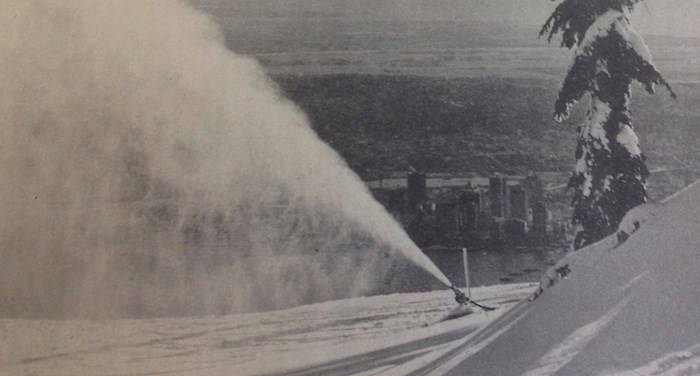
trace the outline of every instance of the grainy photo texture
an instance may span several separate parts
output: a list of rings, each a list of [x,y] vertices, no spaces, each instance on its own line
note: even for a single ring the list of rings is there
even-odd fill
[[[533,375],[700,375],[700,234],[700,127],[700,1],[679,0],[0,0],[0,213],[0,375]]]

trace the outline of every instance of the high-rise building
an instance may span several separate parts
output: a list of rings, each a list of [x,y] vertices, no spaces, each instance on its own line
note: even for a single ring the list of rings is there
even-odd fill
[[[505,177],[499,174],[497,174],[489,179],[489,192],[491,208],[491,216],[498,218],[506,218],[510,216],[508,190],[507,181]]]
[[[538,202],[533,205],[533,215],[532,234],[533,238],[539,243],[545,243],[547,240],[547,231],[548,213],[545,204],[542,202]]]
[[[461,193],[460,200],[460,211],[459,216],[460,228],[463,233],[476,232],[478,229],[479,219],[482,209],[482,196],[479,191],[466,190]]]
[[[427,189],[426,174],[418,172],[409,172],[407,176],[407,195],[408,203],[410,210],[414,211],[427,200]]]
[[[542,200],[544,195],[544,189],[542,180],[538,176],[533,174],[530,174],[524,178],[521,184],[527,195],[529,200],[533,204]]]
[[[523,221],[527,221],[528,217],[528,199],[526,190],[520,185],[509,187],[510,199],[510,217],[519,219]]]

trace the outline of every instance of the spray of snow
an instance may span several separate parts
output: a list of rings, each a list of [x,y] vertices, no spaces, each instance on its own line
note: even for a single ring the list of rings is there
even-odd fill
[[[0,39],[0,122],[4,131],[0,144],[0,204],[5,220],[1,222],[0,314],[36,316],[119,316],[200,314],[276,308],[367,293],[385,284],[394,259],[385,257],[390,250],[399,250],[448,285],[443,274],[422,254],[333,150],[319,140],[300,111],[280,95],[255,61],[229,52],[217,27],[208,18],[183,3],[170,1],[77,2],[0,1],[0,23],[6,27]]]

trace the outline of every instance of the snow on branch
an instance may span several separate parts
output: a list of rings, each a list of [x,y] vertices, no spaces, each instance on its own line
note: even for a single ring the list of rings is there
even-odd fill
[[[616,23],[620,22],[626,16],[620,11],[612,9],[599,16],[586,31],[583,38],[580,42],[576,54],[578,55],[586,53],[591,53],[592,46],[595,41],[607,37],[614,27]]]
[[[625,43],[624,50],[620,56],[626,58],[624,62],[629,66],[625,69],[632,74],[632,78],[641,83],[645,88],[648,93],[653,94],[655,85],[662,85],[668,90],[672,98],[676,100],[677,96],[671,87],[654,65],[648,47],[641,36],[634,30],[627,19],[621,19],[613,24],[614,29],[621,37]]]
[[[592,83],[592,78],[595,74],[597,64],[596,58],[590,55],[580,55],[576,57],[564,81],[562,88],[559,93],[559,97],[555,104],[555,120],[559,122],[566,120],[569,116],[571,106],[580,100],[586,92],[590,90]]]
[[[553,13],[547,20],[541,29],[540,33],[540,37],[546,34],[548,35],[547,40],[550,42],[555,35],[561,33],[562,37],[561,46],[571,49],[576,45],[580,44],[584,36],[591,25],[601,15],[610,9],[616,10],[620,12],[631,11],[636,3],[642,0],[565,0],[558,5]]]
[[[579,41],[578,47],[575,53],[574,61],[569,70],[555,106],[555,120],[560,122],[568,118],[570,107],[578,101],[586,92],[590,91],[597,72],[601,69],[599,62],[601,59],[599,46],[602,40],[609,36],[613,28],[614,24],[624,17],[622,12],[615,10],[608,10],[591,23]]]
[[[611,9],[598,17],[588,28],[579,41],[574,60],[567,74],[555,106],[555,119],[560,122],[568,118],[570,107],[583,97],[585,93],[594,90],[602,76],[609,76],[614,74],[621,83],[630,82],[635,79],[642,84],[649,93],[654,93],[654,85],[662,85],[667,88],[675,100],[676,96],[669,84],[655,68],[647,46],[640,35],[634,31],[625,12]]]

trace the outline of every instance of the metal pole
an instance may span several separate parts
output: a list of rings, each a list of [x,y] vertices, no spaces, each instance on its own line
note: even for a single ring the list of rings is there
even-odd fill
[[[471,298],[470,283],[469,278],[468,263],[468,259],[467,248],[462,248],[463,262],[464,269],[465,285],[465,289],[467,292],[469,298]]]

